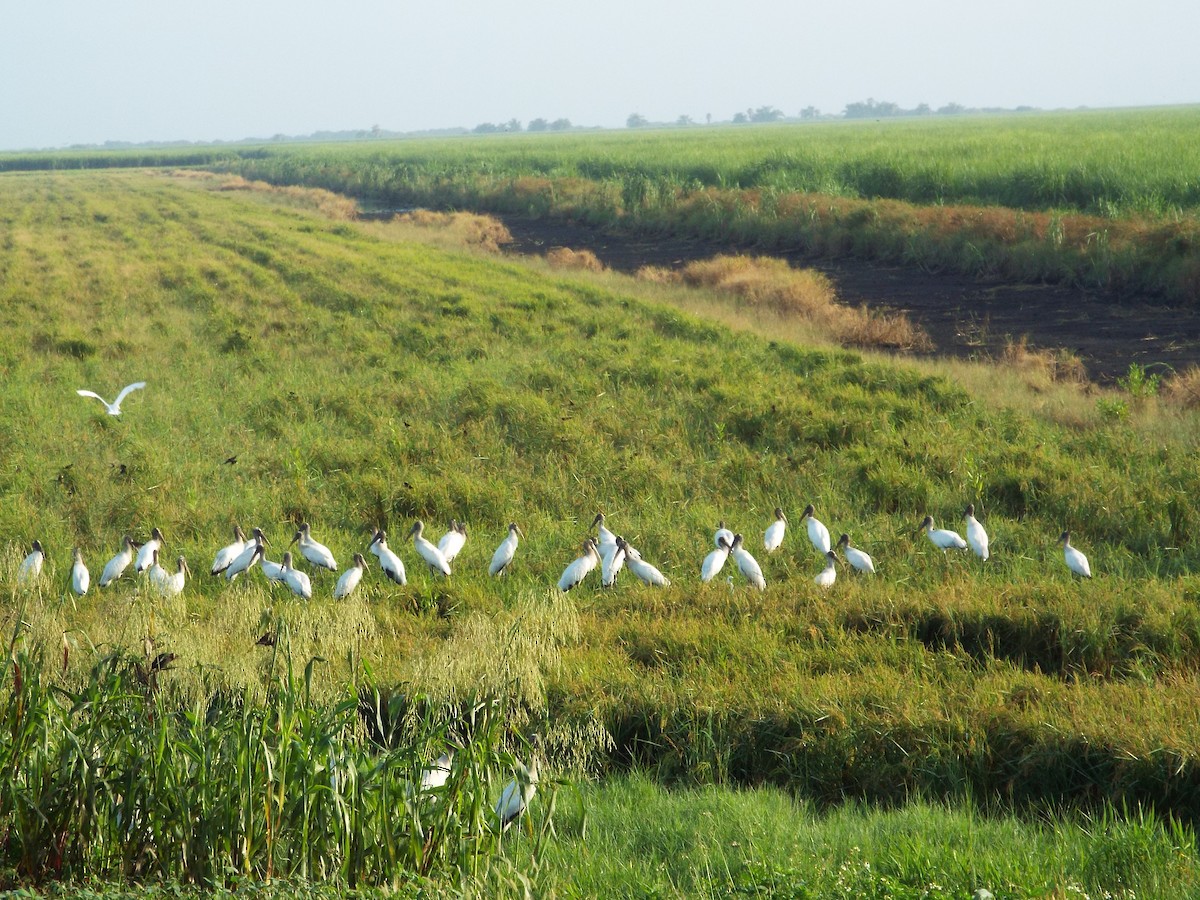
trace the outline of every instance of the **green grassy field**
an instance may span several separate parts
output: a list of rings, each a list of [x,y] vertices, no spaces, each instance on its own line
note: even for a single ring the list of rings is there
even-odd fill
[[[1136,809],[1191,824],[1198,808],[1196,665],[1200,636],[1194,415],[1126,396],[1128,417],[1102,416],[1085,388],[1001,396],[1007,373],[946,374],[823,346],[794,322],[739,311],[721,298],[606,276],[569,274],[414,242],[403,228],[329,219],[316,194],[225,189],[223,179],[134,171],[0,176],[0,360],[7,388],[1,427],[0,587],[8,630],[20,647],[46,646],[46,683],[80,691],[99,655],[119,647],[137,656],[147,636],[179,657],[160,689],[175,702],[197,703],[234,690],[257,703],[279,679],[276,656],[255,643],[268,629],[288,634],[293,659],[314,663],[311,697],[328,703],[371,684],[444,703],[470,694],[503,697],[506,728],[541,750],[556,778],[637,766],[663,784],[774,785],[826,810],[853,799],[902,805],[912,797],[976,806],[979,820],[932,805],[918,811],[911,853],[869,848],[815,868],[810,854],[720,861],[727,873],[607,871],[586,859],[591,842],[560,789],[559,840],[538,852],[544,886],[559,891],[609,878],[627,895],[688,894],[703,876],[714,891],[785,894],[793,868],[825,896],[845,865],[889,859],[877,896],[912,896],[932,882],[961,893],[981,871],[1026,896],[1098,887],[1195,886],[1197,857],[1190,831],[1137,823]],[[350,601],[331,600],[332,575],[316,573],[310,604],[267,587],[258,571],[230,586],[202,574],[235,523],[265,528],[276,560],[302,520],[346,564],[382,525],[409,569],[408,587],[389,585],[374,567]],[[144,539],[156,525],[197,574],[180,599],[157,601],[130,578],[77,599],[67,592],[71,547],[80,546],[95,578],[126,532]],[[562,597],[552,587],[599,511],[674,582],[658,591],[625,578],[607,593],[590,583]],[[1002,815],[1058,814],[1076,849],[1062,849],[1053,829],[1038,833],[1046,858],[1014,872],[994,860],[976,872],[935,853],[944,828],[1034,828]],[[805,539],[799,511],[810,501],[835,535],[846,530],[878,563],[875,579],[843,571],[829,592],[811,582],[822,563]],[[767,591],[697,578],[718,518],[741,530],[766,571]],[[992,560],[942,555],[914,530],[925,513],[957,529],[969,501],[992,534]],[[467,521],[471,536],[448,581],[430,575],[403,536],[418,517],[439,535],[452,517]],[[606,795],[603,781],[583,793],[599,819],[643,802],[664,823],[678,797],[637,781]],[[485,576],[490,555],[514,519],[526,531],[512,573],[497,581]],[[115,418],[73,391],[82,386],[107,394],[140,377],[148,381]],[[47,571],[33,591],[18,588],[16,568],[35,537],[48,549]],[[1083,583],[1068,573],[1054,538],[1069,527],[1097,577]],[[792,518],[782,551],[767,557],[760,542],[777,504]],[[774,791],[735,801],[786,822]],[[1140,839],[1155,849],[1147,869],[1119,854]],[[1071,818],[1129,810],[1098,831]],[[1099,840],[1114,861],[1088,873]],[[620,851],[619,824],[604,833]]]

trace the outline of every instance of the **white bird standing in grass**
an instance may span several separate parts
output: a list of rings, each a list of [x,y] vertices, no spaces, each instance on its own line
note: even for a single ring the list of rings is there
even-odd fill
[[[597,538],[595,542],[597,552],[602,557],[607,554],[616,543],[616,538],[615,534],[605,527],[605,514],[601,512],[597,514],[592,524],[597,527]]]
[[[558,588],[565,593],[581,583],[585,576],[594,569],[600,562],[596,542],[589,538],[582,543],[583,554],[568,565],[564,570],[558,582]]]
[[[75,594],[82,597],[87,594],[90,584],[90,573],[83,560],[81,551],[77,546],[73,551],[73,562],[71,580],[72,589]]]
[[[225,576],[228,581],[232,581],[258,563],[264,558],[264,546],[268,543],[260,527],[255,527],[252,532],[252,540],[245,545],[243,549],[224,571]]]
[[[765,590],[766,583],[760,566],[751,554],[743,548],[743,535],[735,534],[731,552],[741,574],[752,584],[760,590]]]
[[[299,542],[299,552],[310,564],[333,571],[337,571],[337,563],[331,551],[326,546],[311,538],[309,523],[302,523],[292,539],[292,544]]]
[[[102,572],[99,584],[101,588],[106,587],[119,578],[134,559],[136,546],[129,535],[124,535],[122,541],[122,548],[113,558],[109,560]]]
[[[626,556],[625,565],[635,576],[645,584],[652,586],[670,586],[670,580],[654,566],[644,561],[639,551],[626,542],[625,547]]]
[[[785,533],[787,521],[780,507],[776,507],[774,511],[775,520],[767,527],[764,537],[764,544],[765,548],[768,553],[773,552],[781,546]]]
[[[848,534],[843,533],[840,537],[837,546],[842,549],[845,556],[850,565],[859,572],[874,574],[875,570],[872,558],[866,552],[852,546]]]
[[[718,534],[717,549],[710,552],[702,562],[701,577],[702,582],[708,582],[721,571],[727,560],[732,548],[732,540],[726,541],[723,534]]]
[[[423,771],[421,779],[421,793],[429,792],[443,787],[448,780],[451,772],[455,751],[451,748],[441,754],[431,767]]]
[[[837,557],[832,550],[826,554],[826,564],[823,570],[814,577],[814,582],[819,586],[823,588],[829,588],[836,582],[836,571]]]
[[[166,593],[165,586],[169,576],[165,569],[159,563],[158,549],[155,549],[152,554],[150,566],[145,570],[147,576],[147,580],[156,593],[161,595]]]
[[[234,542],[223,547],[216,554],[210,573],[215,576],[223,573],[245,548],[247,544],[245,536],[239,525],[234,524]]]
[[[39,540],[33,540],[30,553],[25,557],[19,568],[17,575],[18,586],[28,587],[34,584],[41,575],[44,561],[44,553]]]
[[[934,528],[934,521],[931,515],[926,515],[919,528],[924,530],[929,539],[935,546],[944,551],[951,549],[967,549],[967,543],[959,534],[951,530]]]
[[[153,527],[151,539],[142,544],[137,554],[135,568],[136,573],[145,572],[152,564],[156,553],[162,549],[163,537],[162,533],[158,527]]]
[[[124,387],[111,404],[93,391],[82,389],[77,390],[78,395],[97,399],[104,405],[108,414],[114,416],[119,416],[121,412],[121,404],[126,397],[132,392],[146,387],[146,382],[135,382]]]
[[[467,539],[467,531],[465,523],[452,519],[451,528],[439,541],[437,546],[447,563],[451,563],[463,548]]]
[[[365,571],[365,559],[361,553],[356,553],[353,560],[353,564],[341,575],[333,591],[333,598],[338,599],[343,599],[353,592],[359,584]]]
[[[814,517],[814,508],[813,504],[808,504],[805,509],[802,518],[806,520],[807,532],[811,543],[823,556],[831,550],[831,539],[827,527]]]
[[[535,754],[529,766],[525,766],[518,761],[515,766],[514,778],[504,789],[494,809],[502,830],[506,830],[525,810],[535,794],[538,781],[538,760]]]
[[[404,566],[398,555],[387,546],[386,531],[380,529],[375,534],[369,549],[379,558],[381,570],[393,582],[402,586],[406,584],[406,575]]]
[[[410,531],[416,551],[427,564],[432,571],[446,577],[451,576],[451,567],[437,546],[422,536],[424,526],[422,521],[417,520]]]
[[[966,538],[967,542],[976,555],[985,561],[989,558],[989,540],[986,531],[974,516],[975,509],[973,504],[968,504],[964,514],[966,521]]]
[[[717,549],[721,549],[723,541],[727,547],[732,547],[734,534],[726,525],[725,520],[720,520],[714,534],[714,543]]]
[[[614,586],[616,578],[626,561],[626,544],[622,536],[617,536],[615,544],[601,557],[601,565],[602,587],[608,588]]]
[[[177,568],[175,573],[170,573],[162,586],[164,594],[168,596],[179,596],[184,590],[187,576],[191,574],[184,556],[180,554],[176,560]]]
[[[293,567],[293,558],[291,552],[285,552],[282,563],[281,580],[294,594],[306,600],[311,600],[312,596],[311,580],[306,573]]]
[[[518,546],[519,538],[524,536],[517,523],[513,522],[508,525],[508,534],[494,552],[489,568],[489,575],[494,576],[500,575],[506,572],[514,557]]]
[[[1064,557],[1066,564],[1071,571],[1083,577],[1092,578],[1089,563],[1085,555],[1070,544],[1070,531],[1063,531],[1059,539],[1064,549]]]

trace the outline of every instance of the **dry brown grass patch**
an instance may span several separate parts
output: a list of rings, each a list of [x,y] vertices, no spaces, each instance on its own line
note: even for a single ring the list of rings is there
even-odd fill
[[[1030,347],[1024,335],[1018,341],[1009,340],[1000,359],[1003,364],[1040,381],[1082,384],[1087,382],[1088,378],[1086,368],[1077,355],[1065,349],[1039,349]]]
[[[395,222],[425,229],[440,230],[459,244],[478,248],[497,254],[502,246],[513,241],[511,234],[501,221],[489,216],[466,212],[439,212],[426,209],[417,209],[396,217]]]
[[[557,247],[547,252],[545,258],[548,264],[554,268],[596,272],[605,272],[605,266],[591,250],[576,251],[566,247]]]
[[[1160,389],[1160,395],[1166,402],[1183,409],[1200,409],[1200,366],[1193,365],[1181,372],[1176,373],[1164,381]]]
[[[341,221],[348,221],[356,218],[358,210],[357,204],[353,199],[337,193],[320,188],[313,188],[298,186],[278,186],[262,181],[251,181],[237,175],[224,176],[213,189],[218,191],[231,192],[239,191],[269,194],[281,198],[291,206],[312,210],[328,218]]]

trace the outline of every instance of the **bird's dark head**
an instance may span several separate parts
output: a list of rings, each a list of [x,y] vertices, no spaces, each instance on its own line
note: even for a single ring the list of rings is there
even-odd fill
[[[848,534],[843,533],[839,538],[836,546],[840,547],[845,546],[849,546],[850,540]]]
[[[815,511],[814,507],[811,503],[805,506],[802,518],[813,516]]]
[[[781,507],[775,507],[774,513],[776,520],[780,520],[787,521]]]

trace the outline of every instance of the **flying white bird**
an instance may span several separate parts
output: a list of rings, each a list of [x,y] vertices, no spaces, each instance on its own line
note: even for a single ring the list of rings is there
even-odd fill
[[[429,768],[423,771],[421,779],[421,792],[425,793],[443,787],[450,777],[455,751],[451,748],[441,754],[434,764]]]
[[[1058,540],[1063,544],[1064,552],[1064,557],[1066,564],[1071,571],[1083,577],[1092,578],[1089,563],[1085,555],[1070,544],[1070,531],[1064,531]]]
[[[299,542],[299,549],[302,556],[311,564],[333,571],[337,571],[337,563],[331,551],[326,546],[311,538],[309,523],[302,523],[292,539],[292,544]]]
[[[245,548],[247,544],[245,536],[240,526],[235,524],[233,530],[235,541],[223,547],[216,553],[210,574],[215,576],[223,573]]]
[[[296,595],[306,600],[311,600],[312,596],[311,580],[305,572],[292,568],[293,558],[291,552],[285,552],[283,556],[281,578],[284,584]]]
[[[730,551],[742,575],[752,584],[760,590],[765,590],[766,583],[760,566],[751,554],[743,548],[743,535],[735,534],[733,544]]]
[[[836,546],[843,548],[843,552],[850,565],[859,572],[874,574],[875,570],[873,561],[867,553],[852,546],[848,534],[842,534]]]
[[[831,587],[836,582],[836,570],[837,558],[834,552],[831,551],[826,554],[826,564],[823,570],[814,577],[814,582],[819,586],[825,588]]]
[[[920,527],[927,535],[930,541],[936,546],[944,551],[950,549],[967,549],[967,543],[960,535],[953,531],[944,529],[935,529],[933,517],[928,515],[923,520]]]
[[[152,565],[155,554],[162,548],[163,536],[158,527],[153,527],[151,539],[142,544],[138,551],[134,570],[138,573],[144,572]]]
[[[71,583],[72,589],[77,596],[85,596],[90,586],[90,574],[83,560],[80,548],[74,548],[73,553],[72,579]]]
[[[136,545],[128,534],[122,538],[122,547],[118,554],[108,561],[102,573],[99,583],[100,588],[106,587],[119,578],[134,559]]]
[[[644,561],[641,556],[640,552],[626,542],[625,547],[626,556],[625,565],[635,576],[645,584],[653,586],[668,586],[672,582],[654,566]]]
[[[581,583],[585,576],[595,568],[600,562],[596,542],[589,538],[582,543],[583,554],[568,565],[564,570],[558,582],[558,588],[565,593]]]
[[[361,553],[356,553],[352,564],[340,577],[333,591],[333,598],[338,599],[344,598],[354,591],[360,582],[365,570],[365,559]]]
[[[467,539],[467,531],[465,523],[456,520],[452,520],[451,528],[439,541],[437,546],[447,563],[451,563],[461,551]]]
[[[970,547],[982,560],[986,561],[989,557],[989,540],[986,531],[974,516],[975,509],[973,504],[969,504],[966,509],[964,515],[966,519],[966,540]]]
[[[725,545],[731,547],[733,542],[734,534],[726,525],[725,520],[719,520],[717,529],[714,534],[714,542],[717,549],[721,549],[723,540]]]
[[[597,527],[596,551],[602,556],[606,554],[616,544],[616,538],[615,534],[605,527],[605,516],[602,512],[597,514],[592,524]]]
[[[385,531],[381,529],[376,532],[369,548],[379,559],[381,569],[389,579],[400,585],[406,585],[406,573],[403,563],[396,553],[387,546]]]
[[[538,761],[536,753],[529,766],[517,762],[514,771],[515,777],[504,789],[494,809],[503,831],[522,814],[535,794],[538,781]]]
[[[615,544],[601,557],[601,567],[602,587],[612,587],[620,570],[624,567],[626,559],[626,544],[622,536],[617,536]]]
[[[146,382],[135,382],[124,387],[111,404],[93,391],[81,389],[77,390],[77,394],[81,396],[94,398],[103,403],[108,414],[114,416],[120,415],[121,411],[121,404],[126,397],[132,392],[146,387]]]
[[[767,552],[772,552],[780,547],[784,537],[787,521],[780,507],[776,507],[774,511],[775,519],[767,528],[764,537],[764,545]]]
[[[253,538],[244,547],[242,551],[227,567],[224,572],[226,579],[232,581],[262,560],[264,555],[264,546],[268,543],[260,527],[255,527],[252,532]]]
[[[701,576],[702,582],[708,582],[720,572],[725,564],[732,548],[732,540],[726,541],[723,535],[718,535],[718,548],[707,555],[702,563]]]
[[[417,520],[410,531],[416,551],[427,564],[432,571],[446,577],[451,576],[451,567],[437,546],[422,536],[424,526],[422,521]]]
[[[30,553],[25,557],[18,570],[17,581],[20,586],[27,587],[35,583],[41,574],[44,561],[44,554],[40,541],[35,540],[32,544]]]
[[[807,532],[811,543],[823,556],[831,550],[831,540],[829,532],[825,525],[814,517],[814,506],[810,504],[804,509],[803,518],[807,520]]]
[[[489,575],[496,576],[504,573],[512,561],[518,546],[519,538],[524,536],[517,523],[513,522],[508,525],[508,534],[494,552],[489,568]]]

